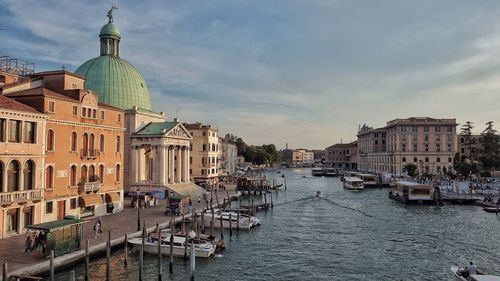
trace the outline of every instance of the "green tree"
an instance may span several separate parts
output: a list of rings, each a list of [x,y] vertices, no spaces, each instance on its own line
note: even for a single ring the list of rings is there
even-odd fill
[[[500,148],[499,137],[496,133],[498,132],[493,128],[493,121],[486,122],[486,128],[481,134],[483,138],[482,143],[481,155],[481,159],[482,165],[485,170],[489,172],[500,166]]]
[[[406,164],[403,168],[407,173],[410,177],[415,177],[417,174],[418,166],[416,164],[410,163],[408,164]]]
[[[461,126],[461,135],[463,136],[464,140],[465,154],[467,158],[473,160],[475,155],[472,155],[472,129],[474,128],[473,123],[474,122],[468,121],[467,120],[465,124]]]

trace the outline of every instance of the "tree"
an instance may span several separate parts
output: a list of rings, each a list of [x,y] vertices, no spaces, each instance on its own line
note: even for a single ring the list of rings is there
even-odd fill
[[[417,170],[418,168],[416,164],[410,163],[408,164],[406,164],[403,169],[405,170],[410,177],[415,177],[417,174]]]
[[[483,138],[482,142],[481,157],[481,161],[484,169],[489,172],[500,166],[500,148],[499,137],[496,133],[498,132],[493,128],[493,121],[486,122],[486,128],[481,134]]]
[[[472,155],[472,129],[474,128],[473,123],[474,122],[468,121],[467,120],[465,124],[461,126],[461,135],[463,136],[465,149],[466,149],[465,154],[467,158],[472,160],[475,155]]]

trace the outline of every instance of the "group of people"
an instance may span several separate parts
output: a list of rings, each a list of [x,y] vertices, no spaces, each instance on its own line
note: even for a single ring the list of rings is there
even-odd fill
[[[44,232],[40,231],[34,232],[33,235],[33,239],[32,236],[32,232],[28,231],[26,236],[24,253],[25,252],[30,252],[38,250],[40,248],[43,255],[45,255],[46,245],[47,241]]]

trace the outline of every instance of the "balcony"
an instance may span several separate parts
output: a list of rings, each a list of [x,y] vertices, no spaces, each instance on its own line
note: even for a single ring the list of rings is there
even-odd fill
[[[100,190],[101,183],[98,181],[95,181],[91,182],[83,182],[79,184],[79,193],[95,192]]]
[[[27,190],[10,192],[4,193],[0,193],[0,204],[8,204],[26,202],[31,201],[35,201],[43,199],[43,191],[40,189],[35,189],[33,190]]]
[[[100,151],[96,149],[81,149],[80,154],[81,159],[95,159],[99,157],[100,153]]]

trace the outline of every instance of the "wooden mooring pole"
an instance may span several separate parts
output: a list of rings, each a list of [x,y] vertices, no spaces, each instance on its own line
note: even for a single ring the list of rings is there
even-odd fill
[[[231,240],[232,237],[232,215],[230,212],[229,217],[229,234]]]
[[[89,280],[89,240],[86,240],[85,247],[85,265],[84,280],[87,281]]]
[[[162,260],[161,243],[162,239],[161,238],[161,231],[157,222],[157,233],[158,241],[157,239],[158,251],[158,281],[162,281]]]
[[[214,215],[214,211],[212,208],[211,213],[212,217],[211,218],[210,228],[211,228],[210,232],[210,236],[215,237],[214,234],[214,222],[215,224],[214,220],[215,221]]]
[[[54,277],[54,251],[52,250],[50,250],[50,281],[54,281],[55,280]]]
[[[273,209],[273,195],[272,191],[270,195],[271,197],[271,209]]]
[[[169,273],[172,274],[173,272],[173,246],[174,240],[175,224],[174,220],[171,220],[170,225],[170,230],[171,228],[170,235],[170,240],[169,259]]]
[[[220,206],[218,198],[218,193],[216,190],[215,193],[217,204],[217,208],[220,208]]]
[[[106,281],[110,281],[110,266],[111,268],[110,262],[111,250],[110,241],[107,241],[106,246]]]
[[[188,232],[184,233],[185,237],[185,241],[184,245],[185,243],[184,247],[185,245],[184,252],[184,260],[187,260],[187,255],[188,239],[188,233],[186,233]]]
[[[183,213],[182,218],[181,232],[184,234],[186,230],[185,229],[185,216]]]
[[[144,256],[145,241],[146,233],[146,229],[144,224],[142,232],[142,242],[140,250],[139,263],[139,281],[143,281],[143,274]]]
[[[2,280],[8,280],[8,267],[7,263],[3,263]]]
[[[267,198],[266,193],[268,192],[264,193],[264,197],[265,205],[264,206],[266,210],[268,209]]]
[[[205,214],[204,210],[201,214],[201,233],[204,234],[205,232],[205,219],[204,214]]]
[[[237,213],[237,221],[236,230],[239,231],[240,229],[239,225],[240,221],[240,210],[238,210]]]
[[[124,268],[127,268],[128,264],[128,238],[127,234],[125,234],[124,243]]]
[[[221,236],[220,240],[224,240],[224,232],[223,219],[221,214],[220,216],[220,238]]]

